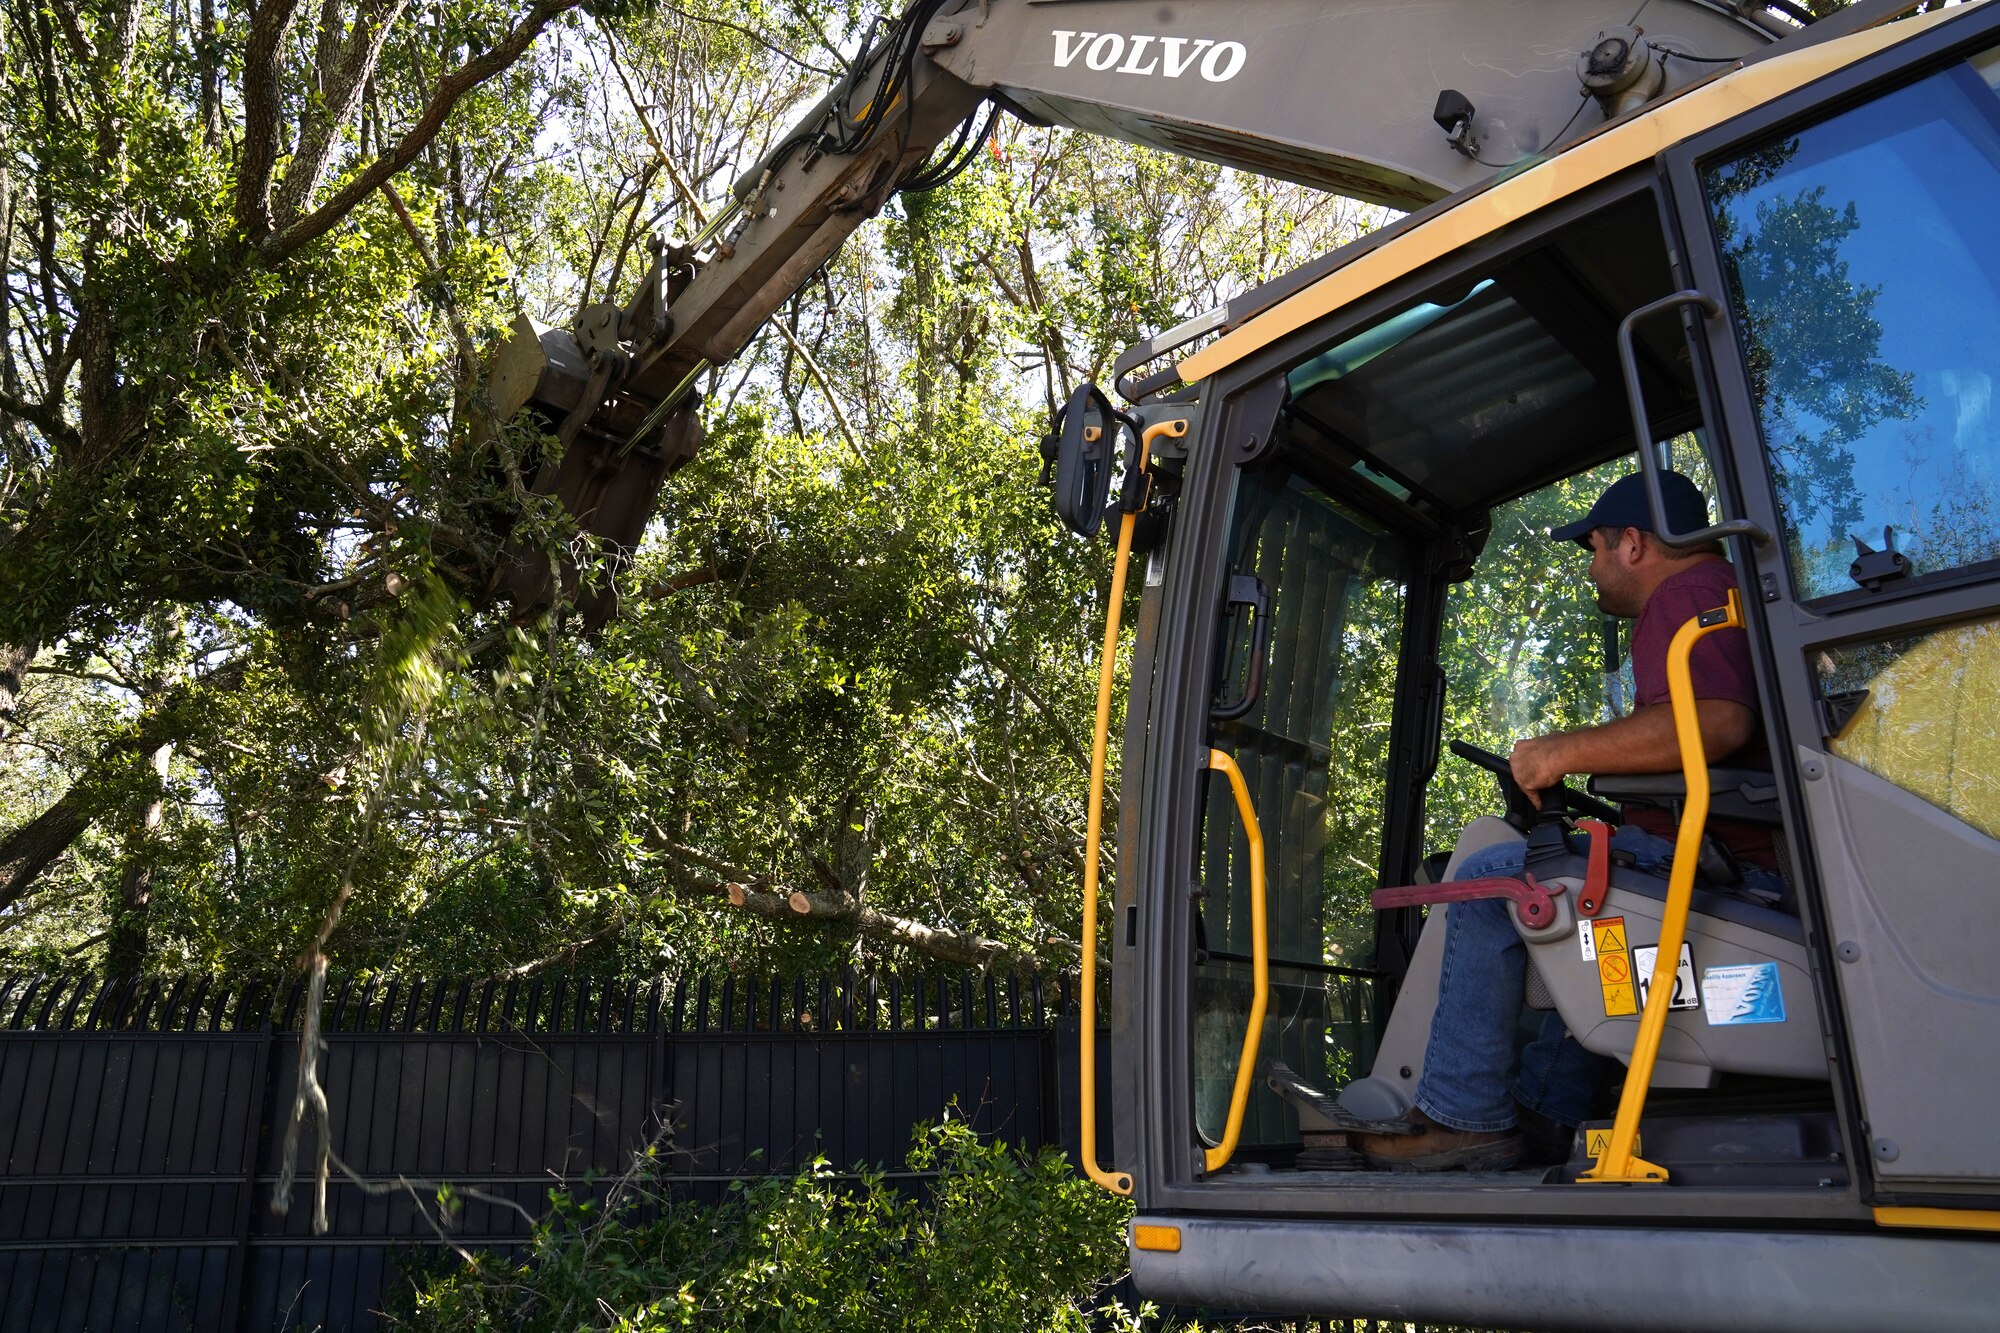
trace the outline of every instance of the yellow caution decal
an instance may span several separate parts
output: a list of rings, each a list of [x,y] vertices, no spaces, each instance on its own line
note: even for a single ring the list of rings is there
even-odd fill
[[[1601,1158],[1609,1148],[1614,1128],[1608,1125],[1601,1128],[1589,1128],[1585,1130],[1586,1142],[1586,1155],[1593,1159]],[[1635,1133],[1632,1151],[1636,1153],[1642,1151],[1640,1137]]]
[[[1638,1013],[1637,993],[1623,917],[1604,917],[1591,922],[1594,950],[1604,1002],[1606,1017],[1630,1016]]]

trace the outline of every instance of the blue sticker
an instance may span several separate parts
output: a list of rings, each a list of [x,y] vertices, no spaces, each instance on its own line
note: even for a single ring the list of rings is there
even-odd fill
[[[1711,967],[1703,971],[1701,987],[1704,1011],[1710,1026],[1781,1023],[1787,1020],[1778,967],[1774,961],[1761,963]]]

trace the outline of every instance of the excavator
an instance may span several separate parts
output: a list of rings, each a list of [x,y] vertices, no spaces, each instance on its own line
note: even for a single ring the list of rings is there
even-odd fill
[[[700,445],[698,388],[897,191],[936,188],[968,163],[997,115],[1082,129],[1391,206],[1397,221],[1126,351],[1111,386],[1077,385],[1042,444],[1058,515],[1079,536],[1117,541],[1099,704],[1083,903],[1082,1166],[1135,1205],[1128,1248],[1139,1291],[1180,1306],[1546,1329],[1991,1329],[2000,1314],[2000,359],[2000,4],[1861,3],[1820,17],[1791,3],[1604,0],[922,0],[874,30],[829,94],[735,184],[728,210],[656,260],[628,303],[591,305],[569,330],[518,321],[489,376],[495,404],[556,438],[535,477],[613,557],[635,545],[665,477]],[[1668,657],[1681,770],[1522,793],[1506,760],[1447,733],[1447,637],[1472,632],[1466,597],[1545,497],[1636,471],[1662,542],[1725,552],[1735,593],[1680,628]],[[1501,898],[1528,955],[1522,1030],[1552,1010],[1575,1041],[1623,1067],[1622,1086],[1556,1165],[1418,1174],[1372,1170],[1353,1136],[1394,1132],[1422,1077],[1450,913],[1472,898]],[[1696,725],[1686,662],[1700,636],[1738,626],[1748,635],[1768,768],[1712,766]],[[1641,807],[1672,816],[1676,851],[1659,875],[1582,851],[1572,832]],[[494,592],[530,606],[567,595],[587,622],[616,612],[608,585],[524,558],[496,575]],[[1493,770],[1501,814],[1440,831],[1426,813],[1446,757]],[[1765,831],[1789,893],[1753,894],[1706,834],[1722,818]],[[1130,650],[1118,816],[1105,901],[1096,874],[1120,645]],[[1706,479],[1716,516],[1690,531],[1668,523],[1661,480],[1669,468]],[[1458,880],[1455,863],[1502,837],[1525,838],[1530,869],[1518,878]],[[1122,632],[1128,577],[1140,587],[1133,634]],[[1113,973],[1100,1040],[1098,955]]]

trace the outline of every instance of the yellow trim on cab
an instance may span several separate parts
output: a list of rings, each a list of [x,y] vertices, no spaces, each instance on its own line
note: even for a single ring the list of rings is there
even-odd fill
[[[1505,226],[1660,153],[1678,143],[1923,31],[1946,17],[1964,13],[1969,6],[1960,6],[1873,28],[1752,64],[1697,88],[1494,185],[1344,265],[1178,363],[1182,381],[1196,384],[1272,343]]]
[[[1133,1181],[1129,1173],[1106,1170],[1098,1164],[1096,1084],[1096,974],[1098,931],[1098,898],[1103,796],[1113,690],[1128,565],[1138,513],[1132,512],[1121,515],[1103,645],[1092,749],[1082,899],[1080,1005],[1080,1150],[1085,1173],[1096,1183],[1114,1194],[1131,1195]],[[1187,419],[1178,418],[1148,426],[1127,465],[1145,472],[1156,439],[1186,437]],[[1108,421],[1101,427],[1085,427],[1085,439],[1102,438],[1101,430],[1112,429]]]
[[[1872,1210],[1876,1224],[1883,1226],[2000,1231],[2000,1212],[1927,1207],[1878,1207]]]

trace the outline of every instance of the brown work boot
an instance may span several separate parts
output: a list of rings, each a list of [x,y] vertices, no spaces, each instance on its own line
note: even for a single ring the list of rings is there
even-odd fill
[[[1511,1169],[1521,1156],[1522,1140],[1517,1130],[1486,1132],[1462,1131],[1437,1124],[1414,1106],[1398,1119],[1418,1127],[1416,1134],[1353,1134],[1350,1140],[1372,1168],[1396,1171],[1499,1171]]]

